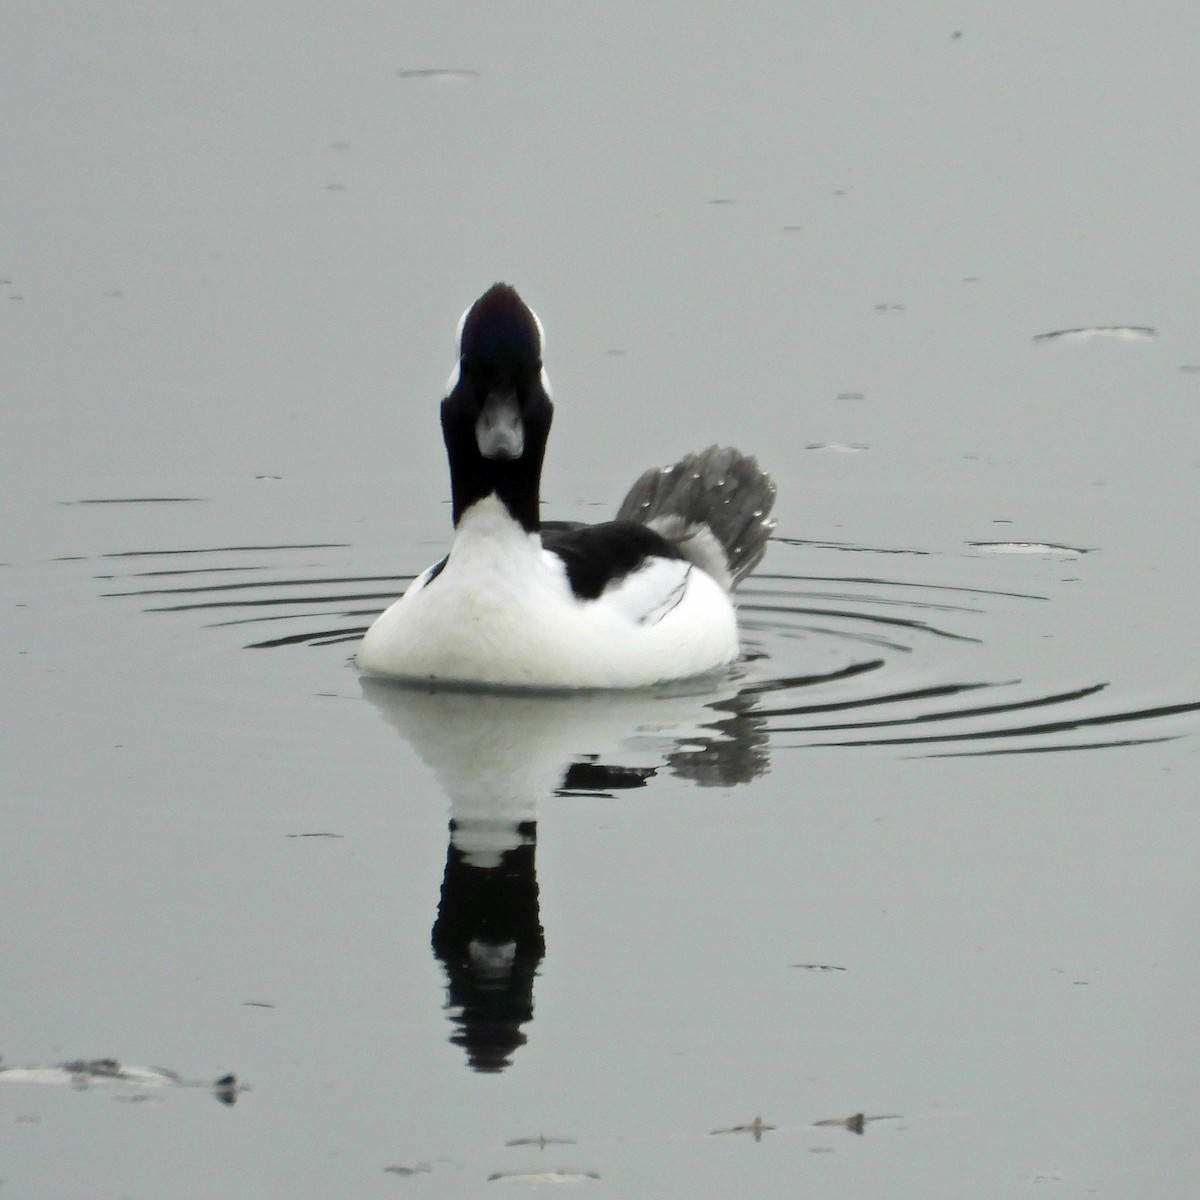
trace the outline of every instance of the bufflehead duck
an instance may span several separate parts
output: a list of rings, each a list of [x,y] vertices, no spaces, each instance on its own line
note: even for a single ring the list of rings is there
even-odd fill
[[[421,682],[527,688],[580,689],[635,688],[704,674],[728,665],[740,647],[731,590],[761,559],[774,524],[768,517],[776,489],[754,459],[730,448],[712,447],[666,468],[650,468],[635,482],[613,521],[591,526],[540,520],[540,476],[553,409],[542,361],[543,333],[540,321],[511,287],[498,282],[469,308],[459,323],[459,356],[440,410],[450,470],[454,536],[448,555],[422,573],[370,626],[357,653],[357,665],[370,674]]]

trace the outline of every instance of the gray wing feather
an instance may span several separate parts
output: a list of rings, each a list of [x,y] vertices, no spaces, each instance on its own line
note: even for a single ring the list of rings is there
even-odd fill
[[[635,482],[618,510],[617,519],[647,524],[678,547],[679,552],[731,589],[754,569],[763,556],[775,522],[768,517],[777,493],[773,481],[758,465],[755,458],[730,447],[713,447],[688,455],[670,467],[649,469]]]

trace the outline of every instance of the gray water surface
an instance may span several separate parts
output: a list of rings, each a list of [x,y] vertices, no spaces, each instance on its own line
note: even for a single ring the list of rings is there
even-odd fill
[[[1195,128],[1200,17],[1171,6],[912,4],[756,8],[520,5],[22,6],[0,17],[4,241],[0,249],[4,640],[0,1174],[4,1195],[41,1198],[489,1195],[523,1182],[620,1196],[1191,1196],[1199,1160],[1188,1122],[1200,1060],[1196,915],[1200,423]],[[445,553],[450,509],[436,416],[459,312],[496,278],[512,282],[541,314],[557,409],[544,480],[547,517],[602,520],[641,468],[718,441],[754,452],[779,482],[777,540],[741,595],[744,657],[726,677],[652,694],[564,698],[428,694],[359,679],[354,639],[408,578]],[[7,1069],[107,1060],[179,1074],[130,1082],[104,1070],[33,1076]]]

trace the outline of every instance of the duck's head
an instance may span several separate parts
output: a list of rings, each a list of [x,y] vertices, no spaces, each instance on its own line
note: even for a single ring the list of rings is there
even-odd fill
[[[458,357],[441,410],[443,434],[450,462],[455,525],[470,505],[490,494],[496,494],[520,523],[531,531],[538,529],[538,494],[541,467],[553,412],[542,362],[542,329],[537,317],[511,286],[497,282],[465,312],[459,326]]]

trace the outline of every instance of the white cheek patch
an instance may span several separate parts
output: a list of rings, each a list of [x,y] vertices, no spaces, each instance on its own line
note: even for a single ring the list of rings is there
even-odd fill
[[[534,310],[528,309],[538,330],[539,350],[539,357],[544,357],[545,349],[545,335],[544,328],[540,319]],[[552,398],[551,386],[544,367],[540,370],[540,385],[548,397]]]
[[[446,384],[445,389],[447,396],[457,387],[460,379],[461,369],[461,362],[456,360]]]

